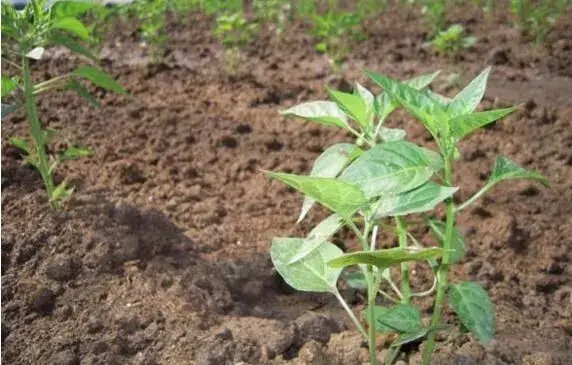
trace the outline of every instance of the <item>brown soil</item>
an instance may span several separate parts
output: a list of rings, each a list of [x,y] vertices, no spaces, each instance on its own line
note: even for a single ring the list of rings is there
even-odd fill
[[[67,163],[58,172],[75,183],[76,191],[63,213],[50,213],[38,175],[22,163],[7,139],[27,132],[22,113],[2,122],[2,362],[6,364],[116,364],[207,365],[230,364],[364,364],[367,350],[331,296],[293,292],[273,272],[268,253],[271,237],[306,233],[311,224],[294,225],[302,197],[263,175],[260,169],[305,173],[323,148],[348,136],[332,130],[281,118],[278,110],[302,101],[325,98],[324,84],[330,73],[327,61],[315,52],[303,25],[296,25],[280,40],[268,33],[245,51],[244,60],[234,76],[224,71],[223,51],[210,34],[210,20],[192,14],[187,25],[172,25],[164,62],[152,65],[130,30],[123,29],[102,50],[105,66],[132,92],[132,99],[97,91],[103,105],[98,111],[67,92],[41,98],[41,114],[46,125],[63,130],[56,150],[69,142],[86,144],[94,150],[93,157]],[[417,11],[392,10],[367,24],[369,40],[358,45],[344,67],[345,80],[366,82],[361,70],[365,68],[402,78],[437,69],[462,73],[461,86],[487,64],[495,66],[484,106],[526,103],[518,113],[470,138],[460,146],[464,156],[456,172],[463,200],[475,192],[485,179],[496,154],[505,154],[527,167],[543,171],[553,184],[549,190],[527,182],[506,183],[466,212],[460,221],[467,238],[470,253],[455,271],[458,279],[474,279],[487,288],[496,307],[497,338],[485,348],[466,335],[439,350],[434,364],[568,364],[572,356],[572,99],[572,15],[562,19],[544,47],[534,48],[507,25],[502,15],[487,20],[468,7],[452,17],[480,36],[476,48],[463,53],[458,61],[441,58],[423,48],[426,30]],[[51,59],[38,66],[37,77],[47,77],[72,68],[77,63],[54,52]],[[405,126],[411,138],[423,142],[428,138],[419,125],[398,112],[391,123]],[[405,363],[420,364],[418,348],[413,345],[402,358]],[[438,91],[454,93],[459,86],[440,79]],[[359,293],[344,293],[358,311],[363,305]],[[325,214],[317,209],[311,217],[314,222]],[[428,311],[431,303],[420,303]]]

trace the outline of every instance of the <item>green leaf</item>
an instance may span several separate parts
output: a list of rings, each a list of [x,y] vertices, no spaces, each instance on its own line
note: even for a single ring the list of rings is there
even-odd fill
[[[44,144],[48,144],[52,142],[57,136],[59,133],[59,131],[55,129],[51,128],[46,128],[42,130],[42,140]]]
[[[340,216],[336,214],[333,214],[318,224],[308,235],[305,240],[304,250],[299,253],[294,257],[290,263],[291,264],[301,259],[317,248],[323,243],[327,241],[340,229],[342,225],[342,221]]]
[[[69,147],[60,156],[61,160],[72,160],[91,155],[91,151],[86,147]]]
[[[72,195],[73,191],[74,191],[74,187],[70,188],[67,187],[67,181],[64,180],[64,181],[57,186],[52,193],[50,197],[50,201],[59,201],[59,200],[67,198]]]
[[[447,187],[436,184],[432,182],[428,182],[423,185],[413,190],[396,195],[382,196],[374,205],[375,209],[374,216],[375,219],[391,216],[401,216],[416,213],[425,212],[434,209],[435,206],[453,195],[459,189],[455,187]]]
[[[364,104],[367,108],[368,110],[372,110],[373,108],[375,98],[373,94],[370,91],[360,84],[356,82],[355,85],[354,90],[354,94],[360,96]]]
[[[75,40],[71,38],[64,35],[64,34],[55,33],[50,36],[52,40],[55,44],[63,45],[74,53],[84,56],[95,62],[99,61],[96,56],[81,44]]]
[[[99,102],[97,100],[81,83],[76,80],[72,79],[71,79],[67,82],[66,87],[67,89],[75,91],[78,95],[85,99],[97,108],[101,107],[100,106]]]
[[[1,75],[1,83],[2,81],[1,88],[1,98],[3,98],[7,95],[11,93],[17,86],[17,83],[10,77],[6,75]]]
[[[497,156],[495,162],[492,173],[488,181],[489,184],[495,184],[501,181],[513,179],[525,179],[538,181],[546,186],[550,186],[548,179],[541,174],[535,171],[525,169],[509,159],[502,156]]]
[[[377,112],[382,123],[393,110],[399,106],[399,104],[391,99],[387,93],[382,92],[374,101],[374,105]],[[436,78],[440,71],[429,74],[421,75],[412,79],[405,81],[404,84],[409,86],[417,90],[421,90],[427,86]]]
[[[375,82],[384,88],[384,91],[390,95],[392,99],[400,104],[408,111],[421,121],[435,138],[440,134],[444,136],[448,135],[447,115],[441,104],[423,92],[411,87],[406,84],[389,78],[383,75],[374,73],[366,70],[369,77]]]
[[[327,89],[329,95],[332,100],[337,104],[339,108],[354,120],[360,126],[362,130],[369,130],[371,127],[370,122],[372,121],[368,119],[368,112],[367,107],[360,95],[351,94],[333,90]]]
[[[404,140],[406,136],[406,131],[402,129],[381,127],[379,130],[378,135],[384,142],[390,142],[395,141]]]
[[[451,128],[454,136],[458,141],[472,132],[482,127],[498,120],[513,112],[517,108],[515,107],[505,108],[481,112],[477,112],[470,114],[465,114],[454,117],[450,121]]]
[[[319,248],[313,251],[302,259],[290,265],[292,258],[296,256],[303,248],[307,243],[303,239],[297,238],[276,238],[272,241],[271,252],[271,258],[276,269],[286,282],[296,290],[318,292],[329,292],[334,293],[337,291],[336,284],[342,270],[329,267],[326,263],[331,260],[343,254],[342,250],[336,246],[328,242],[323,243]]]
[[[408,343],[414,342],[423,338],[428,334],[429,330],[428,328],[422,328],[422,329],[415,333],[401,333],[397,340],[391,343],[391,347],[393,348],[397,347],[402,346]]]
[[[78,1],[80,0],[71,1],[57,0],[52,4],[51,8],[51,12],[52,18],[58,19],[68,17],[75,17],[83,14],[91,9],[96,5],[91,1]]]
[[[85,41],[88,41],[90,38],[90,31],[82,22],[75,18],[71,17],[64,18],[60,18],[55,21],[53,25],[54,28],[64,30],[80,38]]]
[[[450,253],[450,263],[455,264],[460,262],[464,256],[466,252],[466,247],[464,238],[461,232],[455,227],[454,228],[452,239],[451,248],[455,251]],[[442,248],[444,245],[446,223],[439,220],[431,219],[428,222],[429,226],[440,245]]]
[[[340,173],[349,162],[355,151],[359,149],[357,146],[347,143],[340,143],[332,146],[325,150],[316,160],[311,171],[310,176],[317,177],[334,178]],[[305,196],[300,215],[297,222],[301,222],[305,217],[316,201],[309,196]]]
[[[28,141],[23,138],[19,137],[11,137],[10,141],[15,147],[21,150],[26,154],[31,154],[32,150],[33,150],[32,147]]]
[[[359,271],[351,271],[353,272],[348,272],[344,274],[345,279],[348,286],[354,289],[367,289],[367,281],[363,272]]]
[[[448,106],[447,111],[449,117],[453,118],[460,115],[469,114],[473,112],[481,101],[484,95],[491,67],[487,67],[460,92],[456,95]]]
[[[439,170],[442,166],[442,160],[437,153],[406,141],[393,141],[377,145],[365,152],[343,171],[338,179],[355,184],[362,189],[368,198],[391,194],[396,194],[416,188],[429,180],[435,171]]]
[[[126,94],[128,92],[110,76],[106,73],[100,70],[88,65],[84,65],[77,68],[72,74],[77,76],[82,77],[92,82],[96,85],[105,89],[110,90],[114,92],[122,94]]]
[[[457,314],[465,327],[469,329],[482,343],[488,343],[494,336],[494,320],[493,307],[486,291],[478,284],[474,282],[466,282],[450,286],[450,291],[451,303]]]
[[[347,118],[343,111],[339,108],[335,102],[327,101],[314,101],[300,104],[280,112],[281,115],[297,117],[320,124],[337,126],[348,130]]]
[[[270,176],[280,181],[309,196],[344,218],[349,219],[356,211],[367,203],[367,199],[363,192],[356,186],[352,184],[332,178],[311,177],[285,173],[265,172]]]
[[[385,268],[395,264],[411,261],[420,261],[440,257],[444,254],[444,249],[435,247],[429,248],[425,248],[409,247],[405,248],[397,247],[398,248],[385,249],[373,251],[360,251],[346,254],[328,263],[331,267],[344,267],[357,264],[373,265],[378,267]]]
[[[374,325],[377,331],[381,333],[417,333],[423,329],[423,325],[421,313],[417,308],[409,304],[400,304],[391,308],[375,306],[375,321]],[[366,314],[366,319],[368,323],[371,323],[371,319]]]

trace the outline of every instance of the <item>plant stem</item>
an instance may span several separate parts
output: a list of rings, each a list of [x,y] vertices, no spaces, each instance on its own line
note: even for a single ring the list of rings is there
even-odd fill
[[[29,61],[27,57],[23,55],[22,62],[24,85],[25,108],[27,117],[30,124],[30,130],[33,140],[38,160],[37,161],[37,168],[44,182],[52,209],[57,210],[59,209],[58,202],[52,199],[55,188],[52,176],[49,170],[49,163],[44,142],[43,130],[38,115],[34,92],[34,88]],[[26,49],[24,46],[22,49]]]
[[[350,317],[352,321],[356,326],[358,330],[363,336],[367,341],[368,337],[368,334],[355,315],[351,309],[341,295],[338,290],[334,290],[333,293],[341,304]]]
[[[455,205],[452,197],[446,200],[446,225],[444,243],[444,252],[441,263],[438,268],[437,277],[438,282],[436,298],[427,341],[423,355],[423,365],[430,365],[432,354],[435,348],[435,340],[436,330],[441,318],[441,314],[444,304],[445,294],[448,287],[448,275],[450,267],[450,256],[455,220]],[[453,157],[450,152],[446,157],[444,166],[445,180],[446,185],[452,186],[452,171]]]
[[[370,320],[369,326],[368,331],[369,329],[369,349],[370,365],[377,365],[377,353],[376,349],[377,345],[376,340],[376,333],[375,322],[376,318],[375,313],[375,307],[377,295],[377,289],[373,287],[375,287],[374,279],[373,266],[368,264],[366,277],[368,288],[368,316]]]
[[[456,210],[457,213],[461,211],[478,199],[490,190],[494,185],[494,183],[490,183],[485,184],[481,189],[470,198],[457,207]]]
[[[405,262],[401,264],[401,283],[402,303],[407,304],[410,302],[411,295],[410,280],[410,262]],[[397,227],[399,246],[401,248],[407,248],[408,245],[407,240],[407,230],[405,222],[402,217],[395,217]]]

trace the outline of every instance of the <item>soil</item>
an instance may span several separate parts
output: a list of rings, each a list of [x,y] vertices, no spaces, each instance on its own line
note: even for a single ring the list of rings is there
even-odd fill
[[[88,145],[94,156],[63,164],[58,173],[77,187],[62,213],[50,212],[40,180],[9,144],[9,137],[27,133],[23,113],[2,121],[2,363],[9,364],[93,365],[98,364],[176,365],[263,364],[363,364],[368,360],[365,345],[333,298],[326,295],[294,292],[273,271],[268,252],[272,237],[302,234],[326,214],[323,209],[313,211],[308,222],[295,227],[302,196],[261,174],[260,169],[307,173],[318,154],[332,143],[349,139],[344,133],[280,117],[277,111],[300,102],[326,98],[324,83],[340,87],[357,80],[371,87],[361,70],[368,69],[402,78],[442,68],[444,74],[435,85],[438,91],[452,94],[489,63],[494,69],[483,107],[524,103],[517,113],[461,143],[462,156],[455,177],[461,187],[459,199],[467,199],[484,183],[496,154],[505,154],[524,166],[542,171],[552,183],[549,190],[531,182],[509,182],[497,188],[462,215],[460,223],[470,250],[455,272],[456,280],[475,280],[487,288],[496,307],[496,339],[484,347],[466,334],[442,347],[435,356],[434,364],[569,364],[572,356],[572,83],[572,15],[560,19],[545,45],[536,48],[508,25],[506,17],[499,13],[488,19],[468,6],[453,11],[449,21],[461,22],[480,38],[476,46],[455,60],[439,57],[423,46],[428,31],[417,10],[393,8],[367,23],[368,40],[357,44],[345,63],[344,78],[333,77],[327,60],[315,52],[305,24],[294,24],[280,40],[269,31],[243,52],[243,61],[232,75],[225,70],[224,51],[210,33],[212,19],[193,13],[185,24],[171,18],[168,42],[162,62],[152,63],[145,48],[136,40],[135,26],[120,24],[101,50],[103,64],[130,92],[132,97],[123,97],[96,90],[103,107],[96,109],[74,95],[60,92],[40,98],[42,122],[62,132],[53,150],[63,149],[69,143]],[[35,65],[37,78],[47,78],[73,68],[79,61],[55,50],[47,61]],[[403,125],[414,142],[426,143],[429,139],[419,124],[399,112],[392,117],[391,125]],[[419,345],[407,347],[400,364],[420,364]],[[345,290],[344,295],[358,312],[363,308],[362,293]],[[454,72],[463,75],[456,83],[444,77]],[[416,286],[429,285],[422,274]],[[419,302],[428,314],[431,302]],[[387,344],[380,340],[380,359]],[[394,244],[388,236],[383,245]],[[455,322],[449,310],[446,319]]]

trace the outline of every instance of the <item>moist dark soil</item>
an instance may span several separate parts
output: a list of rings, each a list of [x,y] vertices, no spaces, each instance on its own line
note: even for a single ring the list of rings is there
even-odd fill
[[[173,18],[169,26],[169,38],[162,61],[153,63],[131,24],[119,24],[101,51],[103,65],[132,93],[130,98],[95,90],[102,107],[97,110],[70,93],[56,93],[40,98],[40,111],[44,124],[61,130],[60,138],[50,149],[57,151],[72,143],[90,146],[94,156],[63,164],[57,174],[77,187],[62,213],[50,212],[39,174],[22,164],[21,156],[9,144],[10,137],[28,132],[22,112],[2,121],[2,360],[3,364],[107,365],[331,364],[355,365],[367,362],[367,348],[335,301],[328,295],[294,292],[273,271],[268,252],[272,237],[302,234],[327,213],[317,208],[306,223],[295,227],[302,196],[261,174],[260,169],[307,173],[314,159],[330,144],[350,138],[342,132],[280,117],[279,110],[303,101],[325,99],[325,83],[341,88],[356,80],[370,86],[361,70],[368,69],[402,78],[440,69],[444,75],[435,83],[437,91],[452,94],[489,64],[494,68],[483,106],[487,108],[523,103],[517,113],[463,141],[455,180],[461,188],[459,200],[467,199],[483,185],[496,154],[505,154],[524,166],[542,171],[553,184],[549,189],[530,182],[509,182],[497,188],[462,215],[459,222],[470,250],[455,272],[455,280],[476,280],[488,290],[495,304],[497,333],[494,341],[483,347],[467,334],[450,341],[436,353],[434,364],[570,364],[572,352],[572,15],[561,18],[545,45],[537,47],[509,26],[505,15],[499,13],[488,19],[469,6],[454,10],[449,21],[461,22],[480,38],[476,46],[452,60],[438,56],[423,46],[428,30],[417,10],[393,8],[366,23],[368,40],[355,45],[353,54],[346,60],[342,76],[333,76],[328,61],[314,49],[305,24],[295,24],[280,38],[265,30],[261,38],[244,50],[242,63],[231,73],[225,68],[224,51],[211,35],[212,19],[192,13],[185,24]],[[72,69],[79,61],[57,50],[35,67],[38,80]],[[428,144],[429,138],[418,123],[398,111],[389,123],[405,127],[412,140]],[[420,364],[419,345],[407,347],[400,364]],[[344,295],[358,313],[363,309],[363,293],[344,290]],[[418,288],[430,285],[420,265]],[[386,338],[379,341],[380,359],[387,350]],[[428,300],[418,302],[428,315],[432,304]],[[395,243],[388,235],[383,244],[387,247]],[[445,319],[455,324],[449,309]]]

